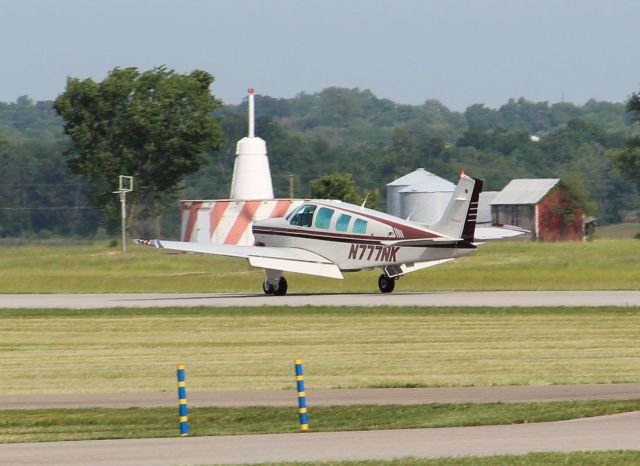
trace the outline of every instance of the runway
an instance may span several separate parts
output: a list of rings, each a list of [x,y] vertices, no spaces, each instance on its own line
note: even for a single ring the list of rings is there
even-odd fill
[[[456,307],[511,307],[596,306],[618,306],[623,307],[640,306],[640,291],[481,291],[477,292],[447,292],[338,294],[291,294],[284,296],[267,296],[263,294],[231,294],[209,293],[184,294],[0,294],[0,308],[17,308],[21,309],[54,308],[91,309],[121,307],[146,308],[155,307],[240,307],[287,306],[297,307],[308,306],[360,306],[364,307],[383,306]]]
[[[638,449],[638,431],[640,427],[640,411],[607,416],[548,423],[471,427],[285,434],[126,440],[114,440],[13,444],[0,445],[0,458],[7,464],[63,464],[68,466],[101,465],[117,466],[121,465],[154,466],[185,464],[229,464],[292,461],[316,461],[370,459],[392,459],[400,456],[431,457],[475,455],[520,454],[536,451],[555,451],[559,452]]]

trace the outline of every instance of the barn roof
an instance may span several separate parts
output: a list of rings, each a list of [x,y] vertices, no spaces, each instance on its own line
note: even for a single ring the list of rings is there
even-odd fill
[[[507,205],[530,204],[537,204],[559,181],[559,179],[514,179],[507,184],[495,197],[490,203],[492,205]]]

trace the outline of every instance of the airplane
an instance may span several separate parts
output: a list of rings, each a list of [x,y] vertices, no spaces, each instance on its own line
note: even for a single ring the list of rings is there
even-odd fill
[[[294,272],[338,279],[344,279],[342,272],[379,268],[383,271],[378,279],[378,288],[383,294],[394,291],[396,280],[408,273],[447,262],[474,252],[479,244],[485,241],[516,236],[527,232],[513,227],[499,227],[475,228],[479,197],[484,182],[461,172],[459,181],[441,219],[433,225],[429,226],[349,203],[333,200],[309,200],[287,213],[286,216],[255,221],[251,229],[257,243],[253,246],[138,239],[135,243],[152,247],[186,252],[210,254],[246,258],[252,266],[265,269],[266,277],[263,283],[264,294],[280,296],[287,294],[288,285],[283,272]]]

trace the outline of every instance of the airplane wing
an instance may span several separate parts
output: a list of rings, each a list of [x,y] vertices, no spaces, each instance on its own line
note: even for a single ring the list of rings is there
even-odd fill
[[[531,232],[514,226],[506,225],[499,227],[483,227],[475,229],[474,238],[474,242],[482,242],[490,240],[496,240],[515,237]],[[439,245],[454,245],[464,240],[461,238],[454,238],[446,237],[423,238],[415,239],[407,239],[380,241],[384,246],[402,246],[425,247]]]
[[[247,258],[252,266],[269,269],[307,274],[339,279],[343,279],[342,274],[336,264],[317,254],[303,249],[295,248],[251,246],[203,243],[137,239],[134,243],[147,246],[187,252]]]

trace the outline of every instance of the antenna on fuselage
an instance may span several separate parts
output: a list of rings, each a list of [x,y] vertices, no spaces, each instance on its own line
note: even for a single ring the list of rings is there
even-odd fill
[[[370,193],[368,191],[363,202],[360,207],[362,208],[360,209],[364,209]]]

